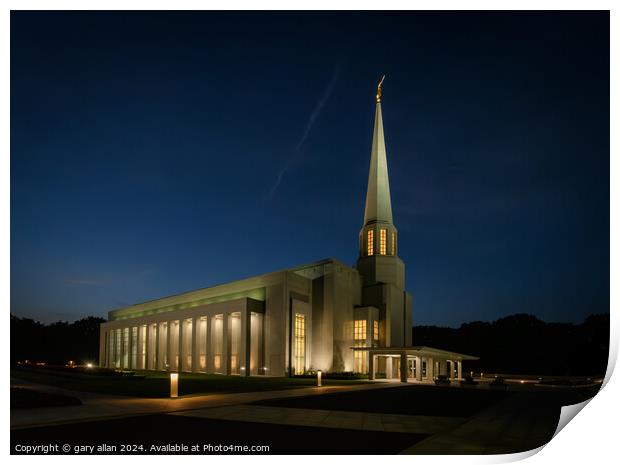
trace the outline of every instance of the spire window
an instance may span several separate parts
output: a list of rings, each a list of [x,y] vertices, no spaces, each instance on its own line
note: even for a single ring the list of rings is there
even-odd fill
[[[379,251],[380,255],[386,255],[387,253],[387,230],[385,229],[380,229],[380,247]]]
[[[391,247],[391,255],[396,255],[396,233],[392,231],[392,235],[391,240],[392,240]]]
[[[374,231],[371,229],[367,231],[367,255],[370,256],[374,255]]]

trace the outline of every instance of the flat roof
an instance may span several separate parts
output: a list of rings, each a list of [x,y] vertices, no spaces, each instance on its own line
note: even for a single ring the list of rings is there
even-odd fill
[[[327,258],[321,260],[293,267],[231,281],[167,296],[138,303],[112,310],[108,312],[108,320],[113,321],[151,314],[167,312],[212,303],[238,299],[245,297],[265,301],[265,291],[260,279],[283,272],[292,272],[304,277],[304,270],[320,267],[329,264],[337,264],[346,268],[353,269],[337,259]]]
[[[406,353],[408,355],[414,355],[437,356],[450,359],[471,360],[479,360],[479,357],[445,350],[426,346],[411,346],[409,347],[352,347],[353,350],[367,351],[372,354],[385,354],[385,355]]]

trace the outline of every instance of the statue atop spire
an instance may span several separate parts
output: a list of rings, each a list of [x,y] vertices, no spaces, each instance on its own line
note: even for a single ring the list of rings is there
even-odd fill
[[[385,75],[383,75],[380,80],[377,87],[376,102],[380,104],[382,92],[382,87],[385,77]]]

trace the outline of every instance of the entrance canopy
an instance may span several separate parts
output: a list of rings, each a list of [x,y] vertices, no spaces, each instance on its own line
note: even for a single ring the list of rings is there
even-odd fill
[[[367,351],[369,364],[369,379],[375,379],[375,361],[380,362],[386,371],[386,378],[392,378],[393,371],[400,372],[400,380],[405,383],[410,378],[420,381],[425,380],[431,382],[439,375],[445,375],[449,380],[462,378],[462,361],[471,361],[480,359],[477,357],[425,346],[413,346],[411,347],[383,347],[379,348],[367,347],[353,347],[353,351]]]

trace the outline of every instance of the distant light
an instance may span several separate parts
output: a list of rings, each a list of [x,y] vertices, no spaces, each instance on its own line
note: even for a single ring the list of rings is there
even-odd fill
[[[320,387],[322,386],[322,374],[321,370],[317,370],[317,386]]]
[[[242,365],[241,370],[245,370],[245,367],[243,366]]]
[[[92,368],[93,366],[93,364],[91,363],[87,363],[86,367],[88,368]]]
[[[520,380],[520,383],[523,384],[524,384],[525,381],[524,380]]]
[[[173,398],[177,398],[178,396],[178,373],[170,373],[170,397]]]

